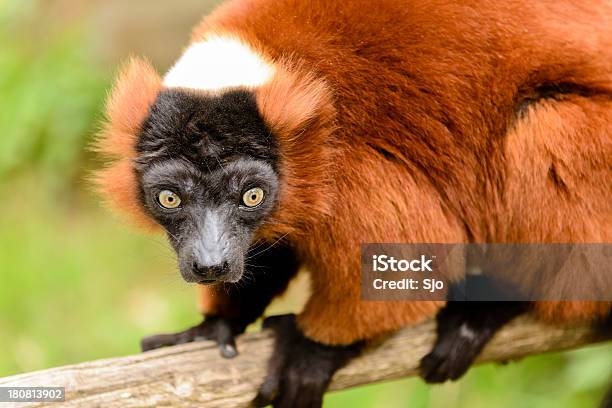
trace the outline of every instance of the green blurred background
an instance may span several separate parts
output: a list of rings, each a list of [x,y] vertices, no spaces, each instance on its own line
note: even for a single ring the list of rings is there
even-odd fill
[[[187,40],[190,27],[218,1],[184,0],[180,2],[133,0],[0,0],[0,194],[3,200],[0,217],[0,376],[106,357],[137,353],[139,338],[159,331],[177,330],[197,322],[194,289],[183,283],[176,271],[173,255],[163,237],[142,236],[102,207],[85,178],[101,164],[87,149],[100,123],[105,94],[119,62],[131,54],[147,55],[161,72],[166,70]],[[604,345],[563,353],[538,356],[504,366],[486,365],[472,370],[459,382],[431,388],[418,379],[408,379],[329,394],[325,406],[377,407],[522,406],[531,407],[596,406],[612,373],[612,345]],[[274,305],[272,312],[284,312],[297,307],[304,291],[298,284],[291,296]]]

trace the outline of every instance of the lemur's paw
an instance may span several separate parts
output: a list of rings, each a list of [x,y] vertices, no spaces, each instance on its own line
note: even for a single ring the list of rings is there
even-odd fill
[[[274,330],[275,338],[275,344],[274,353],[269,362],[268,374],[256,397],[252,402],[252,407],[261,407],[272,405],[277,408],[284,407],[310,408],[321,407],[324,394],[328,387],[334,373],[351,359],[359,354],[363,346],[360,342],[349,346],[329,346],[315,342],[305,337],[296,326],[295,315],[283,315],[266,318],[262,327]]]
[[[146,337],[141,340],[141,347],[142,351],[147,351],[163,347],[204,340],[210,340],[214,341],[218,344],[221,355],[226,358],[233,358],[238,354],[235,342],[235,336],[243,332],[244,328],[238,325],[232,321],[218,316],[208,315],[203,322],[184,331],[171,334],[162,334]]]
[[[471,329],[466,322],[451,328],[439,335],[432,351],[423,358],[420,363],[420,375],[427,383],[440,383],[450,380],[456,380],[462,376],[470,367],[489,339],[491,334],[485,331]]]

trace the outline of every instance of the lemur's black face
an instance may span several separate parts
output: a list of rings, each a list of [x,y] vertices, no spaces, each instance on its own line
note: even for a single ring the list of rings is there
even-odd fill
[[[246,255],[255,231],[271,213],[276,203],[279,186],[277,142],[259,115],[253,93],[246,91],[234,91],[217,96],[209,96],[185,90],[165,90],[159,95],[143,125],[137,148],[138,156],[136,163],[142,203],[152,216],[164,227],[177,254],[181,274],[187,282],[212,283],[220,281],[235,282],[241,278]]]

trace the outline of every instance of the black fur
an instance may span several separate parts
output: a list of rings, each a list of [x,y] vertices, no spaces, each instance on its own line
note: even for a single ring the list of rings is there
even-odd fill
[[[239,323],[244,327],[259,318],[274,297],[284,292],[290,281],[297,274],[300,264],[293,251],[288,247],[280,243],[270,245],[257,245],[251,248],[247,257],[248,263],[243,281],[236,284],[223,284],[221,290],[229,296],[233,305],[240,310]]]
[[[273,298],[284,291],[292,277],[296,274],[299,264],[291,249],[280,244],[272,246],[255,246],[250,249],[248,256],[248,263],[244,280],[237,284],[220,284],[219,290],[223,296],[228,296],[236,314],[231,316],[220,316],[212,315],[206,316],[203,322],[182,332],[150,336],[142,340],[141,347],[143,351],[205,339],[216,341],[219,346],[222,356],[230,358],[235,356],[237,352],[234,338],[245,331],[247,326],[261,316],[268,305]]]
[[[322,406],[323,396],[328,387],[335,372],[361,353],[364,346],[364,342],[358,342],[348,346],[329,346],[315,342],[305,337],[297,327],[294,315],[268,317],[264,322],[264,328],[272,329],[275,334],[274,354],[269,362],[268,374],[258,394],[251,404],[256,407],[263,407],[271,404],[277,408],[317,408]]]
[[[515,317],[526,312],[529,306],[529,302],[523,302],[455,301],[451,301],[437,314],[437,337],[433,350],[420,361],[420,374],[427,383],[440,383],[449,380],[456,380],[466,372],[487,343],[499,329]]]
[[[150,109],[149,117],[144,121],[137,145],[138,161],[140,165],[171,159],[186,159],[202,172],[209,172],[241,157],[262,161],[267,163],[278,172],[279,149],[277,141],[264,122],[258,110],[254,94],[245,90],[230,91],[218,96],[211,96],[188,90],[163,90]]]
[[[486,344],[500,328],[515,317],[527,311],[529,303],[525,301],[516,301],[521,299],[519,291],[507,282],[500,282],[490,276],[483,274],[479,275],[470,275],[465,279],[452,285],[447,296],[448,304],[437,314],[437,338],[432,351],[421,360],[420,366],[421,376],[429,383],[437,383],[458,379],[467,371]]]

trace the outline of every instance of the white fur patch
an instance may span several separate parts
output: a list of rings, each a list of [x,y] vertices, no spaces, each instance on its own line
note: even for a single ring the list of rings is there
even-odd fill
[[[470,340],[474,339],[476,337],[476,333],[469,327],[468,327],[467,323],[463,323],[460,327],[460,336],[461,336]]]
[[[166,75],[163,82],[166,87],[180,87],[210,91],[217,91],[225,88],[244,87],[255,87],[263,84],[269,80],[274,73],[274,67],[249,47],[238,40],[230,37],[217,36],[208,38],[204,41],[195,43],[190,46]]]

